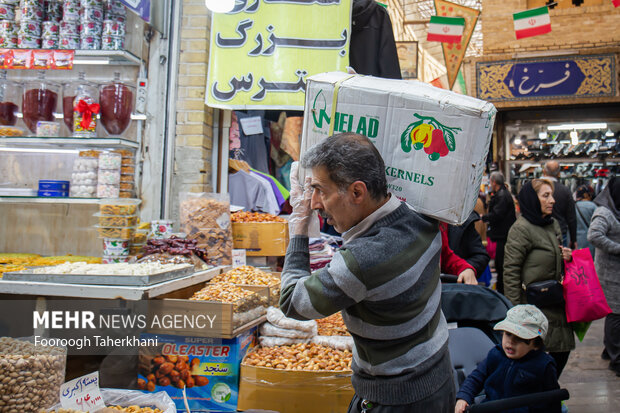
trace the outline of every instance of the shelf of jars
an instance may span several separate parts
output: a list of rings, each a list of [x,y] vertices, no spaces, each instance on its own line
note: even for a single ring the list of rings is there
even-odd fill
[[[127,51],[123,50],[75,50],[73,65],[140,65],[144,63],[142,59]]]

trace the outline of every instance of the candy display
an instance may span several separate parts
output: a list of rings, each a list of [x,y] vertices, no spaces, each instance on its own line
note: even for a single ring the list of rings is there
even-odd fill
[[[76,262],[60,264],[55,266],[32,269],[32,273],[39,274],[73,274],[112,275],[150,275],[164,272],[177,270],[186,268],[186,265],[165,264],[155,263],[131,263],[122,265],[88,264],[84,262]]]
[[[35,135],[39,137],[55,137],[59,135],[60,123],[56,122],[42,121],[37,121],[36,126],[36,131]]]
[[[120,154],[112,152],[104,152],[99,155],[99,169],[107,170],[114,169],[119,169],[121,166],[121,161],[122,157]]]
[[[63,110],[64,122],[75,137],[95,137],[96,133],[97,117],[100,110],[98,102],[99,96],[97,85],[86,80],[84,72],[79,72],[77,81],[63,85]]]
[[[100,198],[112,198],[119,197],[120,191],[119,186],[117,185],[109,185],[98,183],[97,186],[97,197]]]
[[[100,213],[104,215],[133,215],[137,213],[138,207],[141,201],[136,199],[129,200],[107,199],[103,199],[100,203]]]
[[[13,126],[17,123],[17,113],[19,110],[19,106],[23,92],[21,87],[18,83],[10,81],[6,79],[7,72],[4,70],[0,72],[0,125]]]

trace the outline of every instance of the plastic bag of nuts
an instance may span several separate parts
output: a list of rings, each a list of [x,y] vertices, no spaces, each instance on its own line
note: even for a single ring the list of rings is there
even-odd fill
[[[6,337],[0,337],[0,412],[35,412],[41,409],[49,408],[59,401],[59,389],[65,378],[66,356],[66,348],[55,347],[35,346],[32,342]]]
[[[228,194],[206,193],[180,193],[180,229],[186,234],[188,239],[197,239],[199,248],[206,248],[210,265],[230,265],[232,261],[232,231],[230,213],[230,202]]]
[[[101,392],[106,408],[98,411],[108,413],[117,412],[140,413],[176,413],[175,403],[166,392],[162,391],[159,392],[146,394],[140,391],[134,390],[112,389],[102,388]],[[59,405],[55,405],[49,413],[82,413],[74,410],[64,409]],[[48,410],[43,410],[38,413],[48,413]]]

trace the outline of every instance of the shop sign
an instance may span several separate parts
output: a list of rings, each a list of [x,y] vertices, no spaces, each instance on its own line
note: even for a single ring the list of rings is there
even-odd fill
[[[237,0],[235,8],[227,14],[214,14],[212,19],[209,67],[206,91],[206,104],[212,107],[235,109],[303,109],[307,76],[330,71],[345,71],[349,63],[349,54],[351,10],[351,0]]]
[[[480,62],[476,63],[477,81],[477,98],[494,101],[510,101],[533,100],[568,97],[575,98],[614,96],[616,92],[615,78],[616,74],[614,54],[599,55],[532,59],[490,62]]]

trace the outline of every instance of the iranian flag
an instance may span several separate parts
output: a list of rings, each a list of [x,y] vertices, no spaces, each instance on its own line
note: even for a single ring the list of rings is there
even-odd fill
[[[461,41],[465,23],[465,19],[462,17],[453,17],[431,16],[427,37],[427,41],[436,41],[448,43],[460,43]]]
[[[551,28],[550,19],[547,6],[528,10],[513,14],[514,26],[517,39],[525,38],[539,35],[551,32]]]

